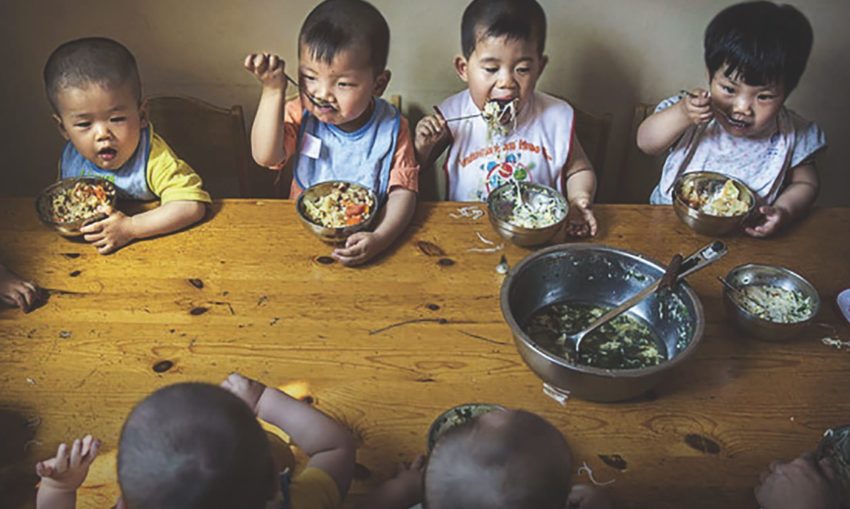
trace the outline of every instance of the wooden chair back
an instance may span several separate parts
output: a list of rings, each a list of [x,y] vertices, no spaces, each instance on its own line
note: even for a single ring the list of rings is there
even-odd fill
[[[608,145],[612,122],[612,116],[609,112],[602,115],[595,115],[580,109],[573,104],[575,115],[575,134],[597,174],[597,178],[600,178],[604,172],[604,167]]]
[[[625,162],[625,166],[621,172],[617,195],[617,201],[628,203],[648,203],[649,197],[660,177],[663,158],[645,154],[637,147],[636,140],[638,128],[643,121],[654,112],[655,104],[639,103],[635,107],[631,124],[630,137],[627,143]]]
[[[189,164],[203,179],[205,188],[214,198],[237,197],[249,197],[248,181],[249,169],[254,167],[246,134],[242,106],[236,105],[229,108],[221,108],[192,97],[168,96],[154,96],[147,99],[147,112],[157,134],[161,135],[178,156]]]

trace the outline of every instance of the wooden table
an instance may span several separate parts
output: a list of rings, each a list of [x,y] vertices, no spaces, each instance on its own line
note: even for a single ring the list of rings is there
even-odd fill
[[[53,292],[48,304],[27,316],[15,309],[0,309],[0,430],[3,434],[0,474],[1,507],[30,507],[33,462],[51,455],[59,441],[91,432],[104,440],[105,450],[81,495],[79,507],[108,507],[114,496],[114,450],[123,420],[134,403],[158,387],[185,380],[221,381],[231,370],[311,395],[317,407],[349,425],[359,442],[357,477],[351,501],[392,474],[397,463],[423,451],[428,424],[445,408],[461,402],[482,401],[535,410],[557,425],[571,441],[578,466],[587,461],[599,480],[617,479],[609,489],[621,507],[682,508],[753,507],[752,489],[759,471],[775,458],[790,458],[815,446],[825,428],[850,421],[850,399],[847,395],[850,353],[825,346],[819,340],[827,331],[813,328],[798,340],[782,344],[761,342],[745,337],[727,323],[715,277],[742,263],[753,261],[787,266],[811,279],[824,299],[819,321],[833,325],[846,340],[848,332],[834,306],[835,293],[850,285],[850,209],[819,209],[785,235],[772,240],[729,237],[729,256],[690,279],[704,305],[707,322],[703,343],[694,356],[649,397],[628,403],[600,404],[571,399],[563,408],[543,393],[541,383],[522,363],[499,311],[498,293],[503,277],[494,271],[500,254],[468,252],[483,246],[474,233],[498,239],[486,220],[450,218],[461,203],[422,203],[408,233],[387,256],[361,269],[326,263],[329,250],[299,225],[290,201],[224,200],[215,204],[213,219],[187,232],[134,244],[110,256],[99,256],[92,247],[61,238],[37,222],[30,199],[0,200],[0,260]],[[693,250],[708,242],[678,221],[670,207],[599,205],[596,210],[602,226],[598,242],[642,252],[660,261]],[[508,245],[504,253],[513,265],[530,251]]]

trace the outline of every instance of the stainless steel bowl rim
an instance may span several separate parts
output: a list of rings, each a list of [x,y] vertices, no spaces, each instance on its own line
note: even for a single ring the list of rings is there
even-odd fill
[[[802,321],[786,323],[769,321],[753,314],[743,307],[734,299],[730,297],[729,299],[735,306],[739,310],[750,318],[765,325],[778,326],[801,326],[813,322],[820,310],[821,302],[819,293],[814,285],[804,277],[788,268],[782,266],[753,263],[744,263],[733,268],[726,274],[726,280],[732,282],[731,279],[736,273],[748,270],[759,270],[766,269],[780,272],[791,278],[802,282],[804,286],[808,286],[811,292],[805,292],[813,297],[813,311],[810,317]],[[724,293],[728,292],[728,289],[724,289]]]
[[[682,174],[675,182],[673,189],[673,200],[683,206],[689,211],[688,214],[698,220],[702,216],[726,219],[740,219],[751,214],[756,206],[756,195],[744,182],[735,177],[711,171],[696,171]],[[687,179],[701,178],[699,177],[721,180],[731,180],[747,191],[749,199],[750,205],[745,213],[731,216],[717,216],[703,212],[693,208],[680,197],[679,190],[683,182]]]
[[[43,216],[40,206],[41,201],[49,196],[55,190],[59,188],[68,186],[72,183],[81,182],[88,182],[94,184],[101,184],[108,188],[112,196],[110,202],[113,207],[118,201],[117,189],[114,183],[104,178],[93,176],[84,176],[82,177],[73,177],[57,180],[42,190],[37,196],[35,202],[36,211],[39,218],[44,224],[54,227],[69,228],[79,228],[76,224],[82,225],[92,219],[70,221],[66,222],[57,222]]]
[[[500,306],[504,318],[516,336],[521,336],[527,346],[551,362],[568,369],[598,376],[616,378],[641,378],[653,373],[664,371],[682,362],[694,352],[704,331],[704,314],[701,303],[695,291],[684,281],[679,284],[693,301],[695,314],[694,320],[695,326],[691,340],[685,348],[671,359],[657,365],[645,368],[612,370],[580,364],[573,364],[541,347],[527,336],[523,328],[517,323],[509,309],[509,291],[513,279],[518,277],[526,266],[550,253],[564,251],[566,247],[575,250],[593,250],[627,255],[646,263],[657,270],[664,271],[664,266],[656,260],[634,251],[600,244],[582,243],[567,243],[544,248],[526,257],[509,270],[500,290]]]
[[[523,234],[529,234],[541,232],[563,224],[567,219],[569,211],[569,205],[565,197],[555,189],[542,184],[530,182],[519,182],[519,185],[535,189],[555,197],[560,201],[564,208],[564,217],[552,224],[537,228],[527,228],[515,225],[507,221],[499,216],[495,209],[495,200],[503,189],[514,185],[508,182],[491,191],[487,199],[487,204],[489,216],[498,222],[500,226],[514,233]]]
[[[296,210],[299,217],[316,227],[326,230],[335,234],[343,234],[349,231],[353,233],[357,230],[367,227],[378,213],[378,202],[376,194],[369,188],[361,184],[354,182],[342,180],[331,180],[317,183],[302,191],[296,201]],[[368,191],[370,197],[375,205],[368,218],[361,222],[354,225],[339,227],[328,227],[317,223],[309,217],[304,210],[303,206],[303,202],[308,193],[318,187],[342,183]]]
[[[426,445],[430,445],[433,437],[435,444],[437,440],[434,436],[437,430],[437,425],[448,415],[452,412],[464,408],[470,408],[491,407],[490,411],[500,410],[504,410],[507,408],[502,405],[494,403],[472,402],[474,403],[463,403],[452,406],[441,413],[434,419],[429,427],[426,437]]]

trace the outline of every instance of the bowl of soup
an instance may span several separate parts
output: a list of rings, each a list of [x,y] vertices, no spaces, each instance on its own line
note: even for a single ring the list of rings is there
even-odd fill
[[[577,354],[568,336],[582,330],[605,311],[618,305],[663,275],[665,267],[656,261],[635,252],[603,245],[582,243],[557,245],[532,253],[512,268],[503,283],[500,294],[501,311],[512,332],[517,349],[528,367],[546,383],[581,399],[605,402],[631,399],[649,391],[664,379],[672,368],[686,361],[694,352],[702,339],[705,321],[702,306],[696,293],[684,281],[671,289],[653,293],[616,319],[585,337]]]

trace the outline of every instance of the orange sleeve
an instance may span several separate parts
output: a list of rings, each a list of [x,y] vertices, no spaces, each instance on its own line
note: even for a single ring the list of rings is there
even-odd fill
[[[416,160],[408,122],[408,120],[402,115],[400,119],[400,123],[395,153],[393,157],[393,162],[390,172],[388,191],[392,191],[393,187],[399,187],[410,190],[414,192],[418,192],[419,175],[419,166]]]
[[[283,147],[286,155],[285,159],[278,164],[269,168],[275,170],[281,170],[295,153],[298,135],[303,117],[303,108],[299,99],[297,98],[287,102],[285,106]]]

